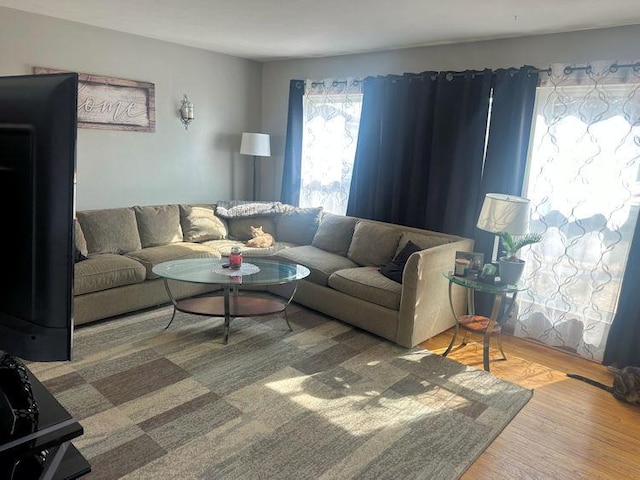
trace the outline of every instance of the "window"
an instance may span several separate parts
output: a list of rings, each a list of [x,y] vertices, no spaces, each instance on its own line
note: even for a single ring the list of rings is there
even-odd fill
[[[303,130],[300,207],[322,206],[325,211],[338,214],[345,214],[347,205],[353,165],[355,155],[362,102],[361,81],[348,79],[344,81],[325,80],[321,82],[306,81],[303,103],[303,115],[304,121]]]
[[[553,66],[551,75],[543,80],[537,91],[536,108],[530,152],[528,178],[523,194],[532,201],[532,231],[543,233],[543,241],[526,252],[527,269],[525,276],[529,289],[520,299],[520,313],[515,326],[516,335],[535,339],[596,360],[602,359],[608,332],[615,312],[629,249],[640,205],[640,74],[629,68],[611,69],[609,64],[593,65],[585,69],[567,70],[561,66]]]

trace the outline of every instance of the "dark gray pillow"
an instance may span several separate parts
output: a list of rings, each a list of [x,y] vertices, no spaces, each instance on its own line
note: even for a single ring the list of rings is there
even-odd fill
[[[404,269],[409,258],[412,254],[421,250],[419,246],[410,241],[405,245],[402,249],[393,259],[391,262],[379,268],[381,274],[399,283],[402,283],[402,277]]]

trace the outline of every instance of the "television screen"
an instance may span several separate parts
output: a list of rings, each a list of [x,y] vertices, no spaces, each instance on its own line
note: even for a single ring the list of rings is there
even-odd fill
[[[39,361],[69,360],[71,356],[73,323],[72,319],[74,186],[77,118],[77,73],[0,77],[0,219],[2,223],[0,238],[0,274],[3,280],[0,289],[0,349],[23,359]]]

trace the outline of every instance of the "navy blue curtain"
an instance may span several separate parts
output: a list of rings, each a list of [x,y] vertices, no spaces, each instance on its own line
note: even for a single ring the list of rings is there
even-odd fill
[[[347,211],[348,215],[401,224],[472,237],[474,232],[476,208],[480,185],[491,83],[491,70],[458,72],[426,72],[401,76],[369,77],[365,80],[360,128]]]
[[[301,178],[301,162],[302,146],[303,124],[303,110],[304,80],[291,80],[289,90],[289,100],[287,124],[282,181],[280,201],[291,205],[298,206],[299,202]]]
[[[533,117],[536,90],[539,75],[535,67],[525,66],[520,69],[501,69],[494,72],[493,79],[493,97],[487,147],[479,197],[474,215],[477,220],[486,193],[493,192],[519,196],[522,192],[527,160],[527,155]],[[487,264],[491,257],[494,243],[494,235],[475,228],[475,251],[484,253]]]
[[[539,75],[534,67],[525,66],[520,69],[501,69],[494,72],[493,85],[492,105],[486,155],[479,195],[474,215],[477,220],[486,193],[494,192],[520,196],[522,192],[527,160],[527,155],[534,109],[536,89]],[[473,236],[475,240],[474,251],[484,253],[485,263],[489,263],[492,257],[495,235],[476,228]],[[490,315],[493,302],[493,295],[478,293],[475,298],[476,312],[483,315]]]
[[[640,216],[637,220],[623,280],[619,300],[614,319],[608,336],[602,364],[613,365],[620,368],[627,366],[640,366],[640,295],[638,295],[638,285],[640,285],[640,244]]]

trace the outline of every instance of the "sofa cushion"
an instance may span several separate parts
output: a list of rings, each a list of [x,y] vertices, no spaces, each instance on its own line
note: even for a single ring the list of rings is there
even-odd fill
[[[232,247],[240,247],[244,257],[262,257],[269,256],[283,249],[297,246],[296,244],[285,242],[280,242],[276,241],[271,247],[265,248],[256,248],[246,247],[245,242],[229,239],[223,239],[221,240],[214,240],[202,242],[202,244],[213,248],[220,252],[223,257],[229,255]]]
[[[90,256],[87,260],[75,264],[74,275],[74,295],[79,295],[144,282],[146,275],[146,271],[144,266],[138,262],[125,256],[114,254],[102,254]]]
[[[356,298],[360,299],[395,310],[399,310],[401,297],[402,287],[400,284],[382,275],[376,267],[360,267],[335,271],[329,278],[328,284],[332,288]]]
[[[416,245],[422,250],[449,243],[456,241],[456,240],[442,236],[435,235],[423,234],[418,232],[404,231],[401,236],[396,253],[397,255],[404,247],[410,241]]]
[[[135,213],[132,208],[115,208],[95,210],[78,211],[77,216],[86,240],[89,255],[109,253],[122,254],[141,249],[141,243],[138,231]]]
[[[214,212],[214,207],[210,205],[180,205],[180,215],[183,234],[183,240],[186,242],[202,242],[210,240],[226,239],[228,232],[226,221],[216,216]]]
[[[228,219],[229,235],[232,239],[244,241],[252,238],[250,227],[252,226],[257,227],[262,226],[264,232],[269,233],[277,239],[276,235],[275,216],[253,216],[251,217],[240,217]]]
[[[300,245],[307,245],[311,244],[319,226],[323,208],[321,206],[316,208],[298,208],[284,213],[277,217],[276,222],[276,238],[280,241],[284,241]]]
[[[305,280],[324,286],[326,286],[330,275],[334,272],[341,269],[357,267],[358,265],[344,256],[334,254],[310,245],[288,248],[277,252],[274,256],[280,259],[303,265],[310,269],[310,274]]]
[[[395,254],[401,234],[399,229],[367,221],[358,221],[356,225],[352,240],[347,255],[352,260],[362,266],[379,266],[390,262],[393,258]]]
[[[133,207],[136,217],[142,248],[154,247],[183,241],[183,236],[180,221],[180,213],[178,205],[160,205],[158,206],[137,206]]]
[[[400,252],[396,254],[396,255],[392,261],[382,266],[379,270],[381,274],[398,283],[402,283],[402,278],[404,269],[409,258],[412,254],[421,250],[422,249],[411,241],[408,241]]]
[[[159,277],[152,272],[153,266],[167,261],[191,258],[221,258],[220,253],[214,249],[201,244],[193,243],[183,242],[181,243],[176,243],[154,247],[147,248],[134,252],[128,254],[127,256],[141,263],[146,269],[146,278],[151,280]]]
[[[311,244],[320,249],[343,256],[347,255],[354,231],[357,218],[331,214],[325,214],[322,219]]]

